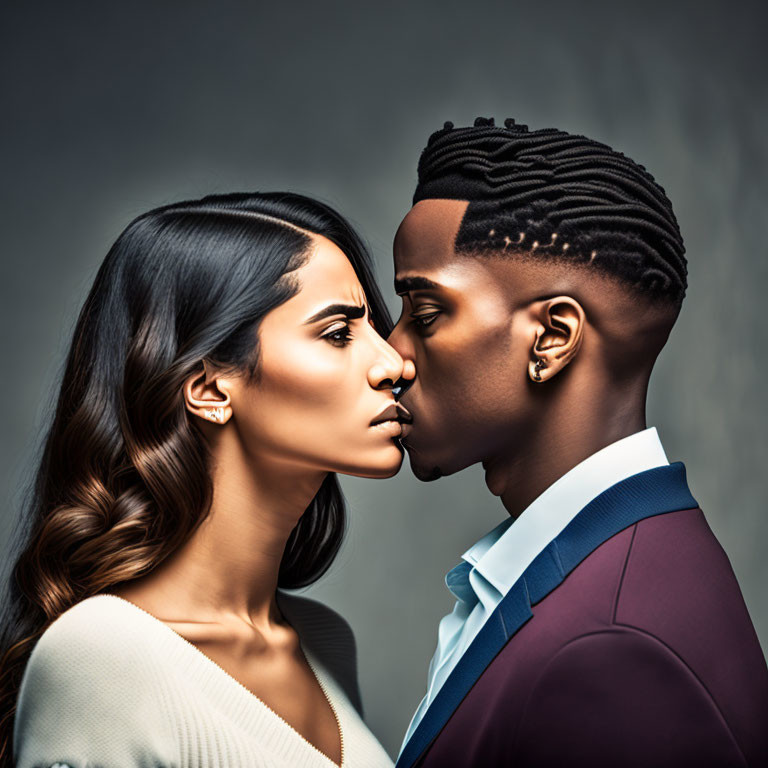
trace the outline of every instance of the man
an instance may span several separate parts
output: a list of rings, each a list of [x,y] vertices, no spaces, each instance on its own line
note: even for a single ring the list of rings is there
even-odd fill
[[[688,488],[683,463],[669,463],[655,429],[645,427],[645,401],[650,372],[676,320],[685,293],[687,269],[682,239],[668,197],[643,167],[601,143],[555,130],[530,131],[508,119],[502,128],[480,117],[471,128],[455,129],[450,123],[432,136],[421,157],[414,203],[395,237],[395,288],[403,300],[403,313],[389,340],[402,356],[415,362],[418,377],[401,398],[413,417],[402,438],[417,478],[430,481],[481,461],[489,490],[500,497],[510,517],[467,551],[445,580],[458,602],[441,623],[425,696],[411,722],[397,768],[469,766],[755,766],[768,764],[768,670],[731,566]]]

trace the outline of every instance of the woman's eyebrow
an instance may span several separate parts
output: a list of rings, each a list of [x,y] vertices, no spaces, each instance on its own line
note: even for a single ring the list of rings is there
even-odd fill
[[[305,324],[310,324],[334,315],[344,315],[348,320],[358,319],[364,316],[366,312],[365,306],[352,305],[346,304],[332,304],[325,307],[321,310],[305,321]]]

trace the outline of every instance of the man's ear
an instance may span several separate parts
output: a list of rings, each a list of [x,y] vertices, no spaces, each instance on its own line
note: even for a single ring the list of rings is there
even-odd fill
[[[537,302],[531,306],[536,330],[531,349],[531,359],[528,366],[529,377],[536,382],[542,382],[552,378],[576,356],[582,343],[586,321],[586,315],[580,303],[570,296],[559,296],[542,301]]]
[[[188,411],[210,422],[222,424],[231,418],[233,411],[226,381],[221,372],[214,368],[209,362],[204,360],[202,371],[198,370],[187,378],[183,387],[185,405]]]

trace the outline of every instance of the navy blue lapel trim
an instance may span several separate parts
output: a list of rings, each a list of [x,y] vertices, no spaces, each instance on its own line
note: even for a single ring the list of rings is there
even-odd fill
[[[410,768],[439,733],[485,669],[508,641],[532,615],[531,607],[556,588],[575,567],[601,544],[622,530],[645,518],[673,511],[696,508],[698,504],[688,489],[684,464],[676,462],[669,465],[641,472],[613,485],[586,505],[554,540],[539,554],[509,591],[473,641],[444,684],[397,761],[396,768]]]

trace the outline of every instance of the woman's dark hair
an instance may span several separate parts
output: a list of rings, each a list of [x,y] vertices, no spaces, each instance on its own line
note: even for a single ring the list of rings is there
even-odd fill
[[[154,209],[132,221],[114,243],[99,270],[78,319],[36,476],[28,495],[7,596],[0,648],[0,761],[10,760],[15,704],[24,667],[35,642],[52,621],[77,602],[148,573],[185,542],[208,514],[212,493],[206,442],[185,408],[182,382],[202,368],[204,359],[254,380],[258,378],[258,326],[265,315],[300,289],[293,272],[308,259],[313,233],[326,237],[344,251],[365,290],[374,327],[386,337],[392,323],[375,281],[366,248],[349,224],[331,208],[307,197],[285,193],[212,195]],[[279,587],[298,588],[314,582],[328,569],[340,547],[345,527],[344,501],[335,475],[330,473],[289,537],[279,571]]]

